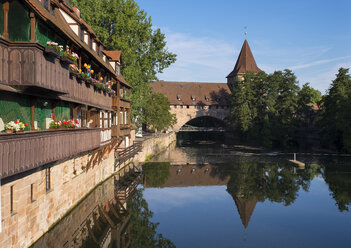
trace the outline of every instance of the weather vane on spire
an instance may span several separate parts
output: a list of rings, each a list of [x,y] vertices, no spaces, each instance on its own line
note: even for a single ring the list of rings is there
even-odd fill
[[[244,31],[245,39],[246,41],[247,37],[247,26],[244,27],[245,33]]]

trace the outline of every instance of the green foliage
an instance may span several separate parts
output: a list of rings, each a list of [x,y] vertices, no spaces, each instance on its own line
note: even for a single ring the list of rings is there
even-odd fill
[[[298,170],[296,174],[294,171],[294,167],[289,164],[273,164],[249,162],[243,161],[239,163],[233,163],[227,166],[220,167],[215,171],[223,178],[230,176],[227,186],[228,193],[234,198],[239,197],[244,200],[247,201],[255,200],[263,202],[268,199],[273,202],[283,203],[283,204],[288,205],[292,204],[296,199],[300,189],[307,191],[309,188],[311,179],[313,178],[314,169],[308,168],[304,170]]]
[[[152,126],[153,129],[158,130],[162,130],[171,126],[175,124],[176,123],[176,119],[175,115],[170,113],[170,104],[168,98],[163,95],[164,94],[158,93],[152,93],[147,96],[146,100],[146,104],[144,108],[145,118],[145,123],[151,126]]]
[[[175,62],[177,56],[166,49],[165,35],[161,32],[159,28],[156,29],[152,27],[151,19],[143,9],[142,11],[134,0],[70,0],[72,6],[77,6],[81,9],[82,18],[90,25],[107,48],[107,50],[121,50],[123,62],[121,71],[127,82],[133,86],[132,93],[130,98],[132,107],[132,117],[139,116],[142,123],[145,117],[142,110],[146,105],[146,97],[150,91],[149,83],[154,80],[157,80],[156,74],[161,72]]]
[[[313,106],[315,104],[319,104],[322,98],[321,92],[317,90],[316,90],[309,86],[309,83],[305,83],[302,87],[298,94],[298,108],[297,113],[301,122],[299,126],[303,126],[308,127],[312,125],[312,116],[314,115]]]
[[[289,146],[292,142],[294,127],[294,117],[297,107],[297,95],[299,90],[298,83],[294,74],[289,70],[283,71],[277,71],[269,75],[263,72],[256,74],[249,72],[245,74],[242,81],[238,81],[233,85],[231,101],[231,121],[234,129],[238,131],[244,139],[248,138],[256,140],[267,147],[273,144],[277,146]]]
[[[146,184],[150,187],[160,187],[165,184],[165,183],[167,179],[170,175],[170,163],[166,162],[161,163],[159,162],[151,162],[147,163],[143,166],[143,170],[145,177]]]
[[[175,248],[175,245],[168,239],[164,238],[162,234],[157,234],[156,229],[159,223],[154,223],[149,220],[152,218],[153,214],[148,208],[148,205],[144,198],[143,199],[142,189],[138,189],[132,199],[128,203],[128,207],[131,211],[130,228],[131,241],[130,248],[141,248],[139,247],[147,248]]]
[[[331,86],[326,96],[323,98],[321,106],[321,113],[318,124],[321,129],[321,137],[325,144],[333,144],[340,150],[351,152],[351,131],[350,127],[351,119],[351,77],[349,73],[349,69],[340,68],[335,80],[333,81]]]

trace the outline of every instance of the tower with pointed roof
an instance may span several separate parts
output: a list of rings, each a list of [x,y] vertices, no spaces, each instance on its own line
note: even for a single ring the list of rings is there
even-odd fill
[[[246,39],[245,39],[238,58],[234,67],[233,71],[226,77],[227,79],[227,83],[230,89],[232,89],[232,85],[238,80],[243,80],[243,76],[246,72],[250,71],[256,73],[260,72],[261,71],[258,67],[255,61],[254,57],[252,53],[249,45]]]

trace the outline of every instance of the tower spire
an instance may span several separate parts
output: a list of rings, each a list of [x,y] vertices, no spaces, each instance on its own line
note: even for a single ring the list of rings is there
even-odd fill
[[[252,53],[249,45],[246,39],[245,39],[239,55],[233,70],[227,77],[227,82],[229,86],[230,86],[234,83],[237,76],[241,76],[245,74],[246,72],[251,71],[255,73],[257,73],[261,71],[258,67],[255,61],[254,57]]]

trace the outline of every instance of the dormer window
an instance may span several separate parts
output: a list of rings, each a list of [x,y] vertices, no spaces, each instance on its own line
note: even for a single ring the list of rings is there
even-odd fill
[[[210,99],[206,96],[205,97],[205,101],[208,102],[209,102]]]
[[[191,96],[191,99],[194,103],[196,99],[194,96]]]
[[[117,75],[120,75],[120,64],[119,63],[115,63],[115,71]]]
[[[180,95],[177,95],[177,100],[180,101],[182,100]]]

